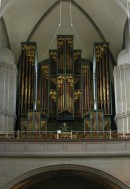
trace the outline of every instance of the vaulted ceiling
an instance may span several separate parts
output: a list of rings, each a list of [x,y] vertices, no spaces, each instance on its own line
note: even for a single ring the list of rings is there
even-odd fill
[[[65,34],[70,34],[74,35],[74,48],[82,49],[82,56],[88,60],[92,61],[93,53],[93,46],[94,42],[106,41],[110,43],[110,49],[115,61],[117,60],[117,56],[122,49],[124,28],[127,18],[127,0],[2,0],[1,16],[3,17],[7,31],[11,49],[15,53],[16,64],[19,58],[21,50],[21,42],[30,41],[37,42],[38,50],[38,57],[40,62],[48,57],[48,49],[56,48],[56,35]]]

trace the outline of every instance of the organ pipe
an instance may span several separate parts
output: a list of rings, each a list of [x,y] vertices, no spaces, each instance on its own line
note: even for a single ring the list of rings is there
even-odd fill
[[[35,51],[36,44],[34,43],[22,43],[22,56],[20,61],[21,67],[21,73],[20,71],[21,76],[20,93],[20,112],[17,113],[20,114],[27,114],[28,110],[32,108],[32,104],[34,100],[34,71],[35,73],[34,67],[35,57],[36,49]]]
[[[96,79],[95,83],[97,92],[98,109],[103,109],[105,114],[109,114],[111,113],[110,110],[110,81],[109,77],[110,73],[109,66],[109,44],[107,43],[98,43],[100,44],[95,44],[95,48],[96,64]]]

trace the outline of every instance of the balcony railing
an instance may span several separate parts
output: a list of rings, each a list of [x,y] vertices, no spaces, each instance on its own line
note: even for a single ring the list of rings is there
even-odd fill
[[[66,139],[73,140],[81,140],[88,139],[86,140],[93,139],[98,139],[98,140],[102,139],[106,140],[117,139],[130,139],[130,132],[118,131],[102,131],[77,131],[63,132],[59,130],[57,131],[21,131],[17,130],[19,131],[8,131],[0,132],[0,141],[5,140],[33,140],[31,139],[40,140],[52,140],[57,139],[55,140],[60,140],[64,139],[65,141]]]

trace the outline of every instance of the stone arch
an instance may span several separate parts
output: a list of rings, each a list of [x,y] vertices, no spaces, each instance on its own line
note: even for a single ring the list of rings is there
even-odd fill
[[[109,174],[97,169],[85,166],[73,164],[57,164],[59,165],[54,165],[42,167],[28,172],[16,178],[6,185],[3,189],[16,189],[28,188],[41,181],[42,180],[43,184],[45,179],[51,179],[59,174],[61,177],[65,177],[66,178],[72,176],[72,175],[77,177],[75,178],[83,178],[87,180],[87,182],[91,180],[94,184],[94,181],[97,186],[96,188],[98,188],[98,183],[101,188],[105,186],[107,186],[104,188],[109,189],[128,189],[129,187],[127,186],[122,182],[118,179]],[[96,177],[97,181],[94,180]],[[87,187],[88,189],[90,188],[88,187]],[[47,180],[50,181],[52,180]],[[37,179],[37,183],[36,181]]]

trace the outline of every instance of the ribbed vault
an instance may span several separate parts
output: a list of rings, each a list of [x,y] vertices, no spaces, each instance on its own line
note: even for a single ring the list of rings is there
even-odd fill
[[[46,1],[40,0],[35,1],[29,0],[3,0],[2,5],[1,14],[5,22],[6,27],[11,47],[15,54],[16,60],[16,64],[20,55],[21,49],[20,43],[24,41],[36,41],[38,46],[39,61],[48,58],[48,48],[55,48],[56,44],[56,34],[73,34],[75,37],[75,48],[79,48],[83,50],[82,56],[92,61],[93,53],[93,43],[99,41],[106,41],[110,42],[110,46],[115,62],[118,54],[122,49],[123,37],[124,28],[127,17],[126,10],[126,1],[112,0],[97,0],[99,1],[91,0],[72,0],[71,11],[72,15],[70,15],[70,1],[63,1],[61,6],[61,0],[44,0]],[[62,27],[58,28],[60,21],[60,4],[62,9],[61,14],[61,21]],[[72,21],[74,28],[71,27],[70,22],[71,16],[72,16]]]

